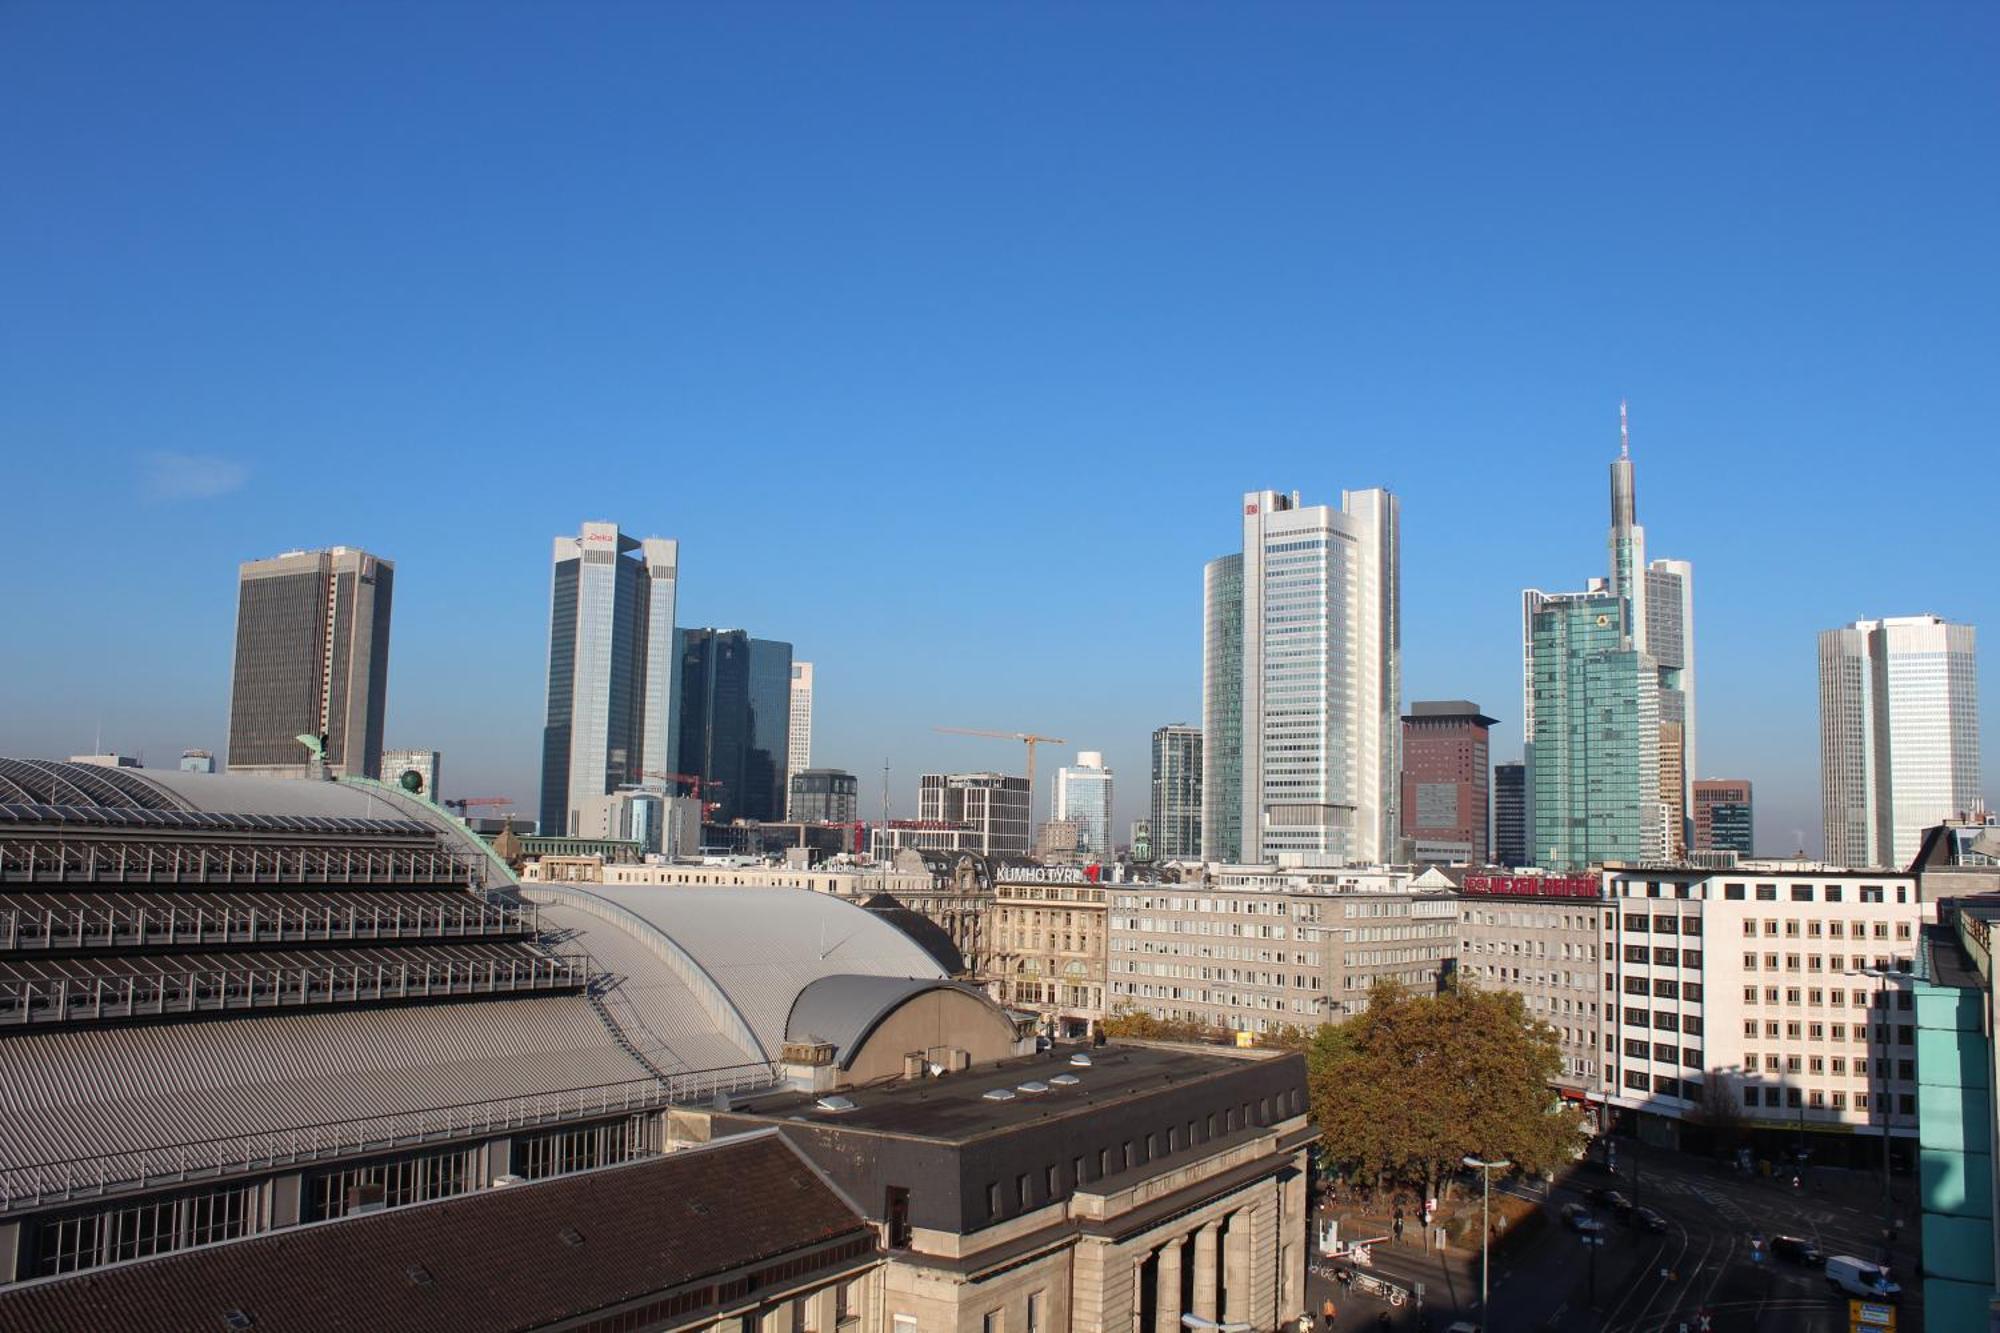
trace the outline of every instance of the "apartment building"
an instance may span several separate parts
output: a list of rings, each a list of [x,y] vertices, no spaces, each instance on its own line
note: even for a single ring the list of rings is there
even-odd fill
[[[1365,1007],[1372,987],[1387,979],[1421,990],[1433,990],[1457,951],[1458,899],[1448,892],[1331,893],[1297,889],[1164,885],[1114,886],[1108,946],[1108,977],[1111,1006],[1144,1010],[1164,1019],[1196,1022],[1252,1033],[1339,1021]]]
[[[1613,868],[1604,872],[1601,1094],[1613,1105],[1643,1113],[1641,1128],[1664,1140],[1710,1096],[1727,1101],[1753,1127],[1780,1134],[1812,1136],[1822,1156],[1862,1162],[1877,1155],[1884,1116],[1893,1136],[1913,1140],[1916,1130],[1915,1022],[1910,978],[1919,933],[1937,915],[1910,875],[1791,862],[1745,862],[1724,871]]]
[[[992,970],[997,998],[1013,1008],[1038,1015],[1041,1027],[1055,1037],[1087,1037],[1107,1014],[1106,959],[1107,890],[1084,867],[1019,865],[994,869],[993,900]]]
[[[1582,1094],[1596,1088],[1599,1081],[1603,980],[1599,964],[1602,921],[1606,908],[1597,876],[1533,876],[1469,875],[1464,878],[1459,919],[1458,972],[1467,984],[1520,993],[1530,1017],[1545,1023],[1556,1033],[1562,1053],[1561,1085]]]

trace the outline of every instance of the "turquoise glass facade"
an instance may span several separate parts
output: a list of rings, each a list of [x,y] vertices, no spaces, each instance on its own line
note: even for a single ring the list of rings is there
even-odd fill
[[[1961,920],[1927,931],[1915,988],[1917,1035],[1924,1329],[1929,1333],[1960,1333],[1991,1328],[1990,1308],[1995,1296],[1994,1162],[1995,1126],[1993,1045],[1989,1035],[1992,998],[1990,962],[1976,940],[1960,938],[1957,930],[1981,924]]]
[[[1658,671],[1649,656],[1632,648],[1624,624],[1624,599],[1609,590],[1547,597],[1534,609],[1528,624],[1531,686],[1533,694],[1531,862],[1546,869],[1569,871],[1612,860],[1635,862],[1655,856],[1660,815],[1658,776]]]

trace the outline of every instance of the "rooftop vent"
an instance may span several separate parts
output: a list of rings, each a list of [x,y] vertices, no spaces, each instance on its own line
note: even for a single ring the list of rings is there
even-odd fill
[[[222,1322],[227,1330],[237,1333],[256,1328],[255,1316],[239,1309],[231,1309],[224,1314]]]
[[[815,1108],[823,1112],[840,1113],[855,1110],[858,1106],[852,1099],[841,1095],[829,1095],[818,1098],[815,1103]]]
[[[690,1200],[687,1205],[688,1211],[692,1214],[698,1216],[709,1216],[712,1210],[706,1202],[699,1200]]]
[[[406,1270],[406,1278],[412,1285],[427,1288],[433,1285],[434,1281],[433,1276],[428,1269],[420,1265],[411,1265]]]
[[[559,1238],[566,1246],[577,1248],[584,1245],[585,1239],[582,1233],[574,1227],[562,1229],[558,1234]]]
[[[1078,1076],[1070,1073],[1061,1073],[1054,1076],[1049,1080],[1050,1084],[1055,1086],[1066,1087],[1079,1085],[1081,1081]]]
[[[1093,1063],[1092,1058],[1089,1054],[1078,1052],[1070,1056],[1069,1064],[1076,1067],[1090,1067]]]
[[[1010,1101],[1016,1099],[1016,1094],[1013,1089],[1002,1087],[987,1090],[983,1095],[983,1099],[988,1101],[1001,1102]]]
[[[1036,1080],[1032,1080],[1019,1085],[1017,1089],[1020,1093],[1033,1095],[1049,1092],[1049,1084]]]

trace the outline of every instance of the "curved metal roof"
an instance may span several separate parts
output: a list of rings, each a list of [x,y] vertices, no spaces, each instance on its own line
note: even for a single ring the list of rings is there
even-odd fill
[[[960,983],[927,979],[842,974],[823,977],[807,985],[798,995],[786,1022],[786,1040],[832,1042],[841,1068],[848,1069],[871,1033],[898,1008],[919,995],[940,990],[953,990],[969,995],[991,1010],[996,1021],[1011,1028],[1011,1019],[982,991]]]
[[[575,904],[649,937],[654,952],[694,991],[718,1027],[753,1038],[765,1060],[776,1058],[786,1037],[786,1023],[801,992],[820,978],[842,974],[943,981],[949,978],[927,952],[887,921],[833,895],[794,889],[615,885],[572,886],[537,883],[522,890],[531,901]]]
[[[0,758],[0,800],[35,805],[164,810],[189,809],[148,779],[153,775],[132,770],[89,764],[36,759]]]

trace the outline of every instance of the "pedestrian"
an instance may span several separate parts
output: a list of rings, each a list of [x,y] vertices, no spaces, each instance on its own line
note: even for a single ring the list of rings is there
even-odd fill
[[[1321,1313],[1323,1327],[1329,1330],[1333,1328],[1334,1323],[1337,1312],[1337,1308],[1332,1298],[1328,1297],[1322,1302]]]
[[[1311,1312],[1301,1312],[1297,1322],[1298,1333],[1313,1333],[1313,1320]]]

